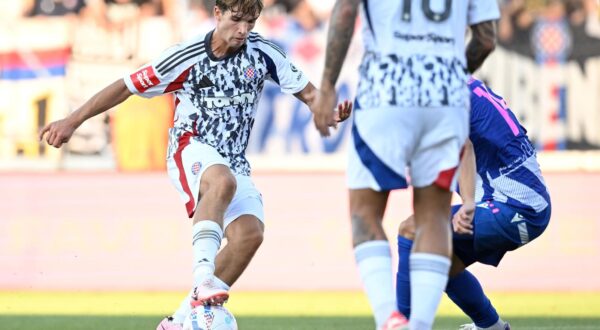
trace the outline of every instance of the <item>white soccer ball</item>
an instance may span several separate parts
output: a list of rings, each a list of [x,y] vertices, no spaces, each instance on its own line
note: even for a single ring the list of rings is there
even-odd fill
[[[223,306],[199,306],[192,309],[192,311],[185,320],[183,326],[183,330],[238,330],[237,323],[233,315]]]

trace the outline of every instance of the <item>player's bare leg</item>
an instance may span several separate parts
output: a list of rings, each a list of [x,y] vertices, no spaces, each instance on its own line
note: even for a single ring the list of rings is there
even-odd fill
[[[403,317],[396,311],[393,282],[390,247],[382,225],[383,217],[390,192],[379,192],[369,189],[355,189],[349,191],[350,199],[350,208],[352,224],[352,234],[355,257],[365,291],[367,295],[374,314],[376,324],[378,329],[388,329],[387,324],[395,326],[389,329],[401,329],[402,324],[395,321],[402,321]]]
[[[410,329],[419,330],[428,330],[432,327],[436,311],[448,280],[448,275],[452,250],[451,241],[451,234],[449,218],[452,193],[446,189],[440,188],[436,184],[421,188],[414,188],[414,202],[415,238],[410,260],[411,315],[410,320]]]
[[[215,276],[229,286],[233,285],[245,270],[263,241],[264,225],[259,219],[252,215],[242,215],[227,226],[225,233],[227,239],[227,243],[219,253],[216,258],[216,265]]]
[[[353,248],[361,244],[369,241],[380,240],[388,241],[382,225],[383,217],[387,203],[389,192],[379,192],[369,189],[354,189],[349,191],[349,198],[352,227],[352,232]]]
[[[436,185],[431,185],[423,188],[414,188],[414,203],[415,239],[413,252],[418,252],[436,254],[449,258],[452,252],[451,243],[450,214],[451,192]]]
[[[193,218],[193,272],[195,288],[191,305],[210,304],[221,304],[228,299],[228,292],[217,285],[214,280],[215,262],[216,256],[221,244],[223,233],[222,227],[224,214],[232,199],[237,188],[237,182],[230,169],[226,166],[218,164],[209,167],[202,175],[200,186],[200,199]]]
[[[228,225],[225,232],[225,236],[227,239],[227,245],[221,249],[217,255],[215,263],[216,267],[214,281],[217,287],[228,291],[231,285],[233,285],[246,268],[263,241],[264,226],[262,222],[252,215],[242,215]],[[192,308],[190,304],[190,299],[194,293],[192,290],[181,303],[179,308],[173,315],[170,321],[168,318],[162,321],[166,324],[170,323],[182,324],[186,316],[190,314]]]

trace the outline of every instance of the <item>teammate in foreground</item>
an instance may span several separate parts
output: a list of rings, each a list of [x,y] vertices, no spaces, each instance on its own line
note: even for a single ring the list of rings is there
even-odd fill
[[[535,151],[522,127],[503,99],[478,80],[472,78],[469,83],[471,94],[470,133],[463,157],[459,179],[459,186],[463,203],[452,207],[453,249],[452,265],[446,291],[451,300],[471,318],[474,323],[464,325],[459,329],[468,330],[482,329],[497,330],[510,330],[510,325],[501,319],[485,294],[478,280],[465,268],[476,262],[497,266],[506,252],[514,250],[530,242],[542,234],[549,222],[551,213],[551,201],[537,161]],[[399,310],[409,318],[411,312],[410,300],[411,292],[407,257],[410,253],[415,235],[414,220],[412,216],[400,224],[398,240],[399,264],[397,276],[397,300]],[[476,202],[475,212],[471,211]]]
[[[133,94],[148,97],[169,93],[175,93],[176,105],[174,128],[170,130],[167,164],[169,176],[184,201],[188,215],[193,219],[192,239],[193,259],[193,289],[173,316],[163,320],[157,329],[180,329],[186,315],[191,311],[190,300],[192,305],[224,303],[229,298],[228,290],[246,268],[263,240],[263,212],[262,197],[250,178],[250,166],[245,156],[245,151],[263,86],[266,80],[271,80],[280,86],[282,91],[296,96],[314,112],[314,102],[318,91],[301,71],[295,67],[278,47],[258,34],[251,32],[263,8],[262,0],[217,0],[213,10],[217,28],[210,32],[168,49],[156,59],[136,72],[116,81],[91,98],[79,109],[63,119],[49,124],[40,131],[40,139],[57,148],[68,142],[73,133],[84,121],[121,103]],[[332,126],[349,117],[352,105],[347,101],[339,105]],[[223,237],[227,238],[228,244],[218,253]]]
[[[451,252],[450,230],[448,222],[452,192],[455,186],[461,150],[468,135],[468,72],[474,72],[495,47],[495,22],[499,17],[497,0],[443,1],[412,0],[383,1],[337,0],[330,21],[325,67],[314,117],[316,127],[324,137],[330,134],[328,126],[335,122],[334,112],[330,109],[336,102],[334,89],[353,34],[359,3],[362,3],[363,40],[365,48],[355,106],[356,111],[352,131],[354,149],[350,148],[349,166],[347,172],[355,258],[379,329],[400,329],[408,327],[406,319],[397,311],[392,278],[390,247],[382,227],[382,220],[390,190],[408,187],[406,168],[410,168],[411,183],[414,188],[415,242],[410,261],[412,312],[409,329],[431,329],[436,311],[448,278]],[[465,50],[465,32],[469,25],[473,37]]]

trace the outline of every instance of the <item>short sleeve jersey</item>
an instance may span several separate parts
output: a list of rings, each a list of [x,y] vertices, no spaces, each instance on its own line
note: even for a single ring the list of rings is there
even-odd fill
[[[245,153],[261,93],[266,80],[270,80],[277,84],[283,92],[292,94],[301,91],[308,83],[307,77],[291,63],[283,51],[274,44],[253,31],[243,46],[235,53],[219,59],[213,53],[210,46],[214,30],[181,44],[169,48],[153,61],[132,74],[123,78],[130,92],[145,97],[151,97],[167,93],[174,93],[176,98],[174,126],[170,133],[168,157],[172,157],[187,139],[192,138],[213,147],[228,161],[233,172],[237,174],[250,175],[250,168]]]
[[[364,0],[361,9],[365,54],[361,68],[361,80],[358,90],[358,103],[363,108],[392,106],[411,107],[468,106],[468,97],[465,49],[465,37],[468,26],[487,21],[498,19],[500,15],[497,0],[410,0],[384,1]]]

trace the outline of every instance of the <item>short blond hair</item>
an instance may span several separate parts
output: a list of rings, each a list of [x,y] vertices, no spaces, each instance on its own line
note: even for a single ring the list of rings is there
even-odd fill
[[[263,5],[262,0],[216,0],[215,4],[222,12],[231,11],[238,16],[240,14],[244,16],[249,15],[249,16],[258,17],[263,9]]]

